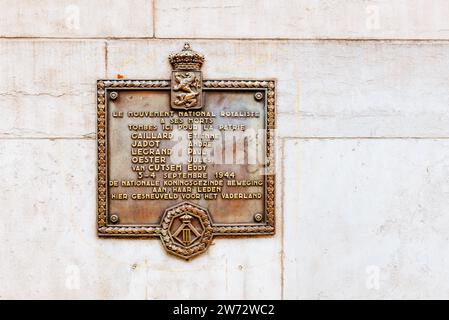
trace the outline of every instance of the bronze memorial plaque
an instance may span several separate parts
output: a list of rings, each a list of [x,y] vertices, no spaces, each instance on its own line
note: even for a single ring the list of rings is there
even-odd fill
[[[170,80],[97,80],[98,199],[97,204],[98,235],[110,237],[158,237],[168,252],[185,259],[189,259],[207,250],[215,236],[253,236],[275,234],[275,187],[274,164],[275,96],[275,80],[203,80],[201,68],[205,58],[185,44],[183,50],[168,57],[173,69]]]

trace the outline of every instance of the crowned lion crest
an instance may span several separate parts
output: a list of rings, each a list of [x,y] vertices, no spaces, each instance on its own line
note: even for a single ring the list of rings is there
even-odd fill
[[[171,107],[174,109],[181,109],[185,110],[202,108],[202,74],[200,70],[204,60],[204,56],[192,50],[187,42],[182,51],[169,56],[169,60],[174,69],[172,73],[171,98]]]

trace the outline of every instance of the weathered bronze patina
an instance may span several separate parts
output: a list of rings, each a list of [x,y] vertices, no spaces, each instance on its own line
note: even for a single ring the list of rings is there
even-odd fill
[[[99,236],[159,237],[167,251],[185,259],[189,259],[207,250],[214,236],[257,235],[274,234],[275,198],[274,154],[275,84],[274,80],[203,80],[201,72],[204,56],[193,51],[187,43],[181,52],[168,56],[173,68],[171,80],[99,80],[97,84],[98,197],[98,232]]]

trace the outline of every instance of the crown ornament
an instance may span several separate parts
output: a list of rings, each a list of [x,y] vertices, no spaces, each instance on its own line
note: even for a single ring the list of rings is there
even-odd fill
[[[192,217],[188,214],[187,213],[185,214],[181,217],[181,220],[185,223],[189,223],[191,221]]]
[[[174,70],[194,70],[199,71],[201,68],[204,61],[204,55],[201,54],[192,50],[189,43],[185,43],[181,52],[175,53],[169,55],[169,60]]]

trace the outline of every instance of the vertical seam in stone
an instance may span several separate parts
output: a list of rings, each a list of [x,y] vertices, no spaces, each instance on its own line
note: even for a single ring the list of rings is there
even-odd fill
[[[105,75],[104,77],[105,79],[108,78],[108,43],[107,39],[104,43],[105,46],[104,51],[104,59],[105,61],[104,60]]]
[[[284,229],[285,222],[284,217],[284,192],[285,178],[284,161],[285,153],[284,155],[285,145],[285,141],[282,137],[281,142],[281,157],[280,161],[281,165],[281,194],[282,199],[280,199],[281,207],[281,212],[280,216],[281,220],[281,257],[280,261],[281,265],[281,292],[280,297],[282,301],[284,298],[284,260],[285,256],[284,251],[284,236],[285,238]]]
[[[153,38],[156,38],[156,0],[152,0],[152,20],[153,34]]]

